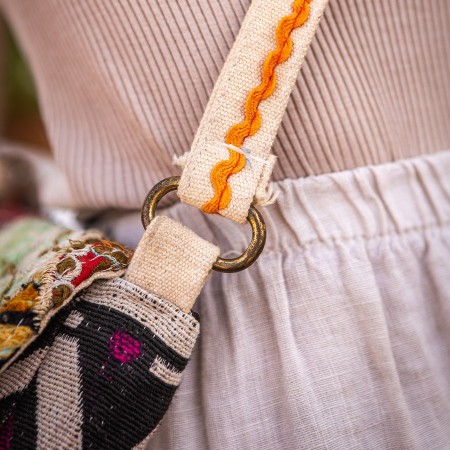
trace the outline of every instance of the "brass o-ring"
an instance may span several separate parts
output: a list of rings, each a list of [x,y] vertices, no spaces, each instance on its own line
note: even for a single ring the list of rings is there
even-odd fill
[[[257,209],[252,205],[249,210],[247,219],[251,226],[252,230],[252,238],[248,247],[240,256],[233,259],[226,259],[219,257],[213,266],[214,270],[222,272],[237,272],[245,269],[255,262],[261,253],[264,247],[266,238],[266,227],[263,218]],[[166,194],[178,188],[180,179],[179,175],[165,179],[156,184],[148,194],[144,202],[142,210],[141,218],[144,229],[148,226],[155,216],[156,209],[159,202]]]

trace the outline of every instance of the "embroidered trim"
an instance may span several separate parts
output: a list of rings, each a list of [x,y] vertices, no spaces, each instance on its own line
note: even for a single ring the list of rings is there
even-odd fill
[[[309,16],[309,4],[312,0],[295,0],[292,6],[293,13],[282,18],[278,24],[276,31],[277,48],[270,52],[263,65],[261,83],[250,92],[247,98],[245,106],[245,117],[243,121],[232,126],[228,131],[224,143],[240,148],[247,137],[252,136],[260,129],[262,120],[258,108],[261,101],[271,96],[276,86],[276,76],[275,71],[276,67],[286,61],[292,53],[293,44],[291,36],[292,31],[305,23]],[[231,191],[228,181],[230,176],[239,172],[246,166],[245,156],[229,147],[229,159],[221,161],[215,165],[211,172],[210,177],[215,194],[213,198],[203,205],[202,210],[207,213],[215,213],[227,207],[231,200]]]
[[[16,268],[8,284],[12,286],[20,282],[17,289],[6,289],[0,296],[0,371],[4,371],[18,355],[22,351],[42,332],[51,316],[73,298],[76,293],[90,285],[95,279],[117,277],[123,274],[130,261],[132,252],[116,242],[105,241],[98,232],[86,232],[76,240],[72,240],[67,237],[63,240],[62,245],[50,246],[40,254],[32,268],[25,277],[20,266]],[[20,223],[16,228],[20,231]]]

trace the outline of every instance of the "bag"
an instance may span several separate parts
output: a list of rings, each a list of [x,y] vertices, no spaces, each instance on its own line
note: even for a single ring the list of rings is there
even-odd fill
[[[143,441],[153,431],[165,412],[174,394],[199,332],[199,323],[195,315],[129,281],[134,272],[130,270],[125,278],[120,278],[129,266],[132,252],[116,242],[108,241],[97,231],[73,232],[40,220],[25,219],[11,225],[0,234],[2,301],[0,308],[0,361],[2,372],[0,380],[0,448],[131,448]],[[159,218],[146,233],[147,240],[163,240],[165,218]]]
[[[265,241],[264,221],[252,202],[265,203],[270,196],[267,185],[275,160],[269,153],[300,66],[326,4],[326,0],[253,0],[239,35],[217,82],[184,167],[182,176],[163,180],[151,190],[144,204],[142,215],[145,233],[135,252],[107,239],[95,230],[78,232],[64,229],[38,219],[26,219],[12,224],[0,232],[0,448],[81,448],[114,449],[143,448],[168,408],[199,333],[199,319],[190,309],[212,269],[227,272],[241,270],[252,264],[262,251]],[[217,213],[241,223],[248,220],[252,227],[253,236],[248,248],[240,257],[231,260],[219,258],[219,249],[180,224],[166,217],[154,217],[158,201],[168,192],[177,188],[180,199],[209,213]]]

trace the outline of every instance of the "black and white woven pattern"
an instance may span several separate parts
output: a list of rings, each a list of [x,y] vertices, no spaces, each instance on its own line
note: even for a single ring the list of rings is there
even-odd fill
[[[0,449],[24,449],[31,448],[54,449],[126,449],[144,445],[148,437],[162,418],[170,403],[199,332],[199,323],[192,315],[120,278],[97,282],[81,294],[72,305],[55,316],[45,331],[0,378]]]

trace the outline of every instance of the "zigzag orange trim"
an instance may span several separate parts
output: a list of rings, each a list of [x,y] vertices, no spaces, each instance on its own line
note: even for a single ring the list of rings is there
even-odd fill
[[[290,35],[294,29],[300,27],[307,21],[309,14],[309,4],[312,0],[294,0],[292,7],[293,13],[282,18],[278,24],[276,31],[277,48],[270,52],[263,65],[261,84],[252,90],[248,95],[245,106],[245,117],[242,122],[234,125],[227,132],[225,143],[233,145],[240,148],[246,138],[253,135],[260,129],[262,120],[258,108],[261,101],[268,98],[274,92],[276,84],[276,76],[275,71],[276,67],[286,61],[291,54],[293,45]],[[246,163],[245,156],[229,148],[229,159],[221,161],[215,165],[211,172],[210,177],[215,194],[213,198],[203,205],[202,210],[207,213],[215,213],[227,207],[231,200],[231,190],[227,180],[230,176],[239,172],[244,168]]]

